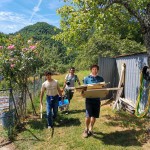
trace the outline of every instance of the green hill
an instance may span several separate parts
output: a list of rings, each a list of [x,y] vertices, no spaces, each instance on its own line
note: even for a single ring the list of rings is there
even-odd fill
[[[61,30],[56,27],[49,24],[45,22],[38,22],[38,23],[31,25],[27,26],[15,33],[16,34],[24,34],[22,35],[26,34],[26,36],[35,36],[39,35],[37,36],[41,35],[39,36],[43,35],[47,35],[51,36],[49,35],[54,35],[58,34]]]
[[[43,68],[41,68],[40,72],[44,72],[43,71],[48,69],[53,71],[56,72],[61,72],[61,73],[65,72],[68,68],[68,64],[71,65],[74,60],[74,56],[70,55],[66,55],[66,48],[62,43],[55,40],[51,37],[61,32],[62,31],[58,28],[47,23],[43,22],[38,22],[38,23],[31,25],[25,27],[14,34],[15,35],[20,34],[25,40],[26,41],[31,38],[35,41],[33,42],[40,42],[40,46],[41,52],[40,54],[44,62],[44,64]]]
[[[2,33],[0,35],[2,37],[0,41],[0,44],[5,43],[6,40],[4,39],[9,39],[9,37],[13,38],[14,36],[14,39],[16,35],[20,34],[25,44],[29,39],[32,39],[36,44],[36,42],[40,43],[40,48],[39,46],[40,52],[39,54],[44,63],[43,67],[41,67],[39,71],[40,73],[46,70],[50,70],[54,72],[61,73],[63,73],[67,71],[69,67],[73,64],[75,59],[75,55],[74,53],[68,54],[66,54],[66,47],[60,42],[53,39],[52,37],[57,34],[61,32],[62,31],[58,28],[47,23],[43,22],[38,22],[38,23],[31,25],[25,27],[18,31],[13,34],[10,34],[6,35]]]

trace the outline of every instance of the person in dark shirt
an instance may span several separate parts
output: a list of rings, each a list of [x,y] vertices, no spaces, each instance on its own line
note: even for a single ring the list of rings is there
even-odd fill
[[[86,112],[85,125],[85,129],[83,133],[83,137],[85,138],[93,134],[93,127],[95,123],[97,117],[98,118],[99,118],[100,108],[100,104],[101,104],[99,96],[98,98],[86,98],[85,103]],[[90,67],[91,73],[89,76],[85,77],[83,81],[85,85],[86,84],[92,84],[102,82],[104,82],[104,79],[100,76],[98,75],[99,67],[98,65],[93,65]]]

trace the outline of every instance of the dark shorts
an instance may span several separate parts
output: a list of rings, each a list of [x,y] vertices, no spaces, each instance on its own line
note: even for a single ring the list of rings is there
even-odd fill
[[[100,110],[100,105],[101,103],[99,99],[86,99],[85,106],[86,104],[86,117],[90,117],[99,118]]]

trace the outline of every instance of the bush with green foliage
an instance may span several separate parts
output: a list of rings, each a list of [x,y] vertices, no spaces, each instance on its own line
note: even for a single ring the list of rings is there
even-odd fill
[[[20,88],[24,85],[26,85],[27,79],[29,77],[35,74],[38,68],[40,68],[42,65],[42,61],[38,55],[38,43],[32,43],[32,41],[30,39],[26,44],[24,40],[20,35],[17,35],[10,39],[3,45],[0,46],[0,56],[1,54],[0,61],[0,74],[4,76],[5,80],[16,83]]]

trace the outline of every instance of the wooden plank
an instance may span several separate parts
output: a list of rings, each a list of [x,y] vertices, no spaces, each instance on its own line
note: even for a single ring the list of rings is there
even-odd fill
[[[110,92],[108,91],[117,90],[121,89],[116,87],[114,88],[103,88],[97,89],[83,90],[84,89],[81,90],[82,94],[83,97],[86,98],[98,98],[98,97],[102,98],[106,97],[106,95]]]
[[[82,96],[85,98],[103,98],[107,96],[105,95],[107,95],[109,91],[107,90],[103,90],[101,89],[97,90],[99,89],[95,90],[88,90],[83,92]]]
[[[75,88],[76,91],[81,92],[84,90],[93,89],[99,89],[105,87],[107,84],[104,82],[98,82],[100,83],[88,84],[80,85],[80,86]]]
[[[0,104],[9,104],[9,102],[0,102]]]
[[[114,109],[116,108],[119,101],[119,99],[121,95],[123,90],[124,84],[125,80],[124,82],[125,78],[125,63],[123,63],[122,66],[121,74],[118,86],[118,88],[122,88],[118,90],[116,96],[115,102],[113,106],[113,110]]]
[[[113,111],[115,108],[119,108],[118,104],[120,96],[123,90],[123,87],[121,88],[117,91],[116,99],[115,102],[113,106]]]
[[[134,103],[130,100],[123,98],[119,97],[121,98],[118,99],[126,103],[134,108],[135,108],[135,104],[132,104]]]
[[[113,88],[106,88],[96,89],[86,90],[89,91],[104,91],[102,90],[106,91],[110,91],[119,90],[121,88],[115,87]]]

